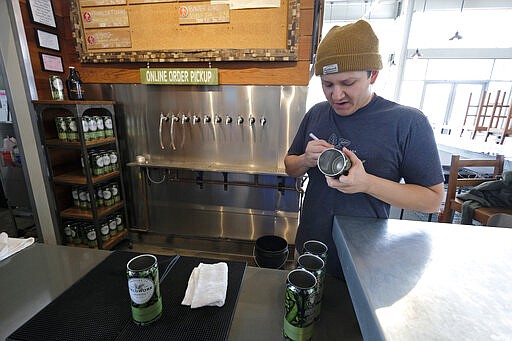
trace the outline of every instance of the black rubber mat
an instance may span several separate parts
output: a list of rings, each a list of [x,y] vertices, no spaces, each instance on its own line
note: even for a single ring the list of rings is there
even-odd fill
[[[195,340],[227,340],[245,270],[246,263],[228,261],[228,287],[224,307],[203,307],[195,309],[181,305],[191,271],[200,263],[215,263],[219,260],[185,257],[180,257],[160,285],[163,305],[162,318],[148,326],[136,326],[131,319],[130,301],[125,270],[126,264],[136,253],[121,251],[115,251],[77,282],[8,337],[8,340],[63,340]],[[160,277],[174,256],[158,256]]]

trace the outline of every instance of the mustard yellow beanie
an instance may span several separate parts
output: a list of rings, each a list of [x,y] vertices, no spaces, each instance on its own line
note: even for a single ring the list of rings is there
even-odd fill
[[[321,41],[318,47],[316,56],[315,71],[315,75],[323,75],[341,72],[352,71],[361,71],[378,70],[382,69],[382,64],[381,57],[379,53],[379,41],[369,23],[363,20],[358,20],[357,22],[341,26],[334,26]]]

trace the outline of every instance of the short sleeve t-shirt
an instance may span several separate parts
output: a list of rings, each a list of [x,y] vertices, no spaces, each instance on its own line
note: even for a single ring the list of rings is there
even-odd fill
[[[416,109],[398,104],[375,95],[370,103],[349,116],[341,116],[335,113],[328,102],[318,103],[307,112],[288,151],[288,155],[300,155],[304,153],[308,142],[311,140],[310,133],[340,148],[344,146],[354,152],[363,162],[367,173],[396,182],[402,179],[407,183],[430,187],[443,182],[443,176],[436,144],[432,129],[425,115]],[[326,242],[332,251],[328,255],[336,256],[331,234],[334,215],[385,218],[389,217],[390,205],[365,193],[346,194],[328,187],[324,175],[315,167],[308,170],[309,181],[305,196],[300,219],[300,223],[296,238],[296,247],[300,253],[304,241],[315,239]],[[329,256],[328,272],[334,265]]]

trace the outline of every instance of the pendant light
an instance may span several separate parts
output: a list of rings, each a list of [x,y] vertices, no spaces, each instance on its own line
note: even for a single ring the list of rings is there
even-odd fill
[[[463,39],[462,38],[462,37],[459,33],[458,29],[457,29],[454,35],[450,38],[448,39],[451,41],[456,39],[457,40]],[[464,5],[464,0],[462,0],[461,5],[461,7],[459,17],[459,26],[460,24],[460,18],[462,17],[462,13]]]
[[[415,52],[412,54],[410,58],[418,59],[418,58],[422,57],[422,55],[419,50],[420,49],[416,48]]]

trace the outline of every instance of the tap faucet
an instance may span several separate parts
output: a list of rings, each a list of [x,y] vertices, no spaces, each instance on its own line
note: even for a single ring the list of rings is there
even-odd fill
[[[201,121],[200,117],[194,114],[192,118],[192,124],[196,125],[195,124],[200,122]]]
[[[179,122],[179,120],[180,120],[178,116],[176,116],[173,112],[171,119],[173,122]]]
[[[183,124],[187,122],[189,122],[190,119],[188,115],[184,114],[182,114],[181,121],[182,125]]]
[[[215,123],[216,123],[218,124],[222,122],[222,119],[219,115],[215,115]]]
[[[237,123],[238,125],[242,125],[244,121],[244,118],[243,117],[239,115],[237,119]]]
[[[208,115],[204,115],[204,116],[203,120],[204,124],[210,123],[211,121],[211,117]]]
[[[232,122],[232,117],[228,115],[226,115],[226,119],[225,120],[226,124],[231,124]]]
[[[263,127],[266,123],[266,119],[263,115],[260,119],[260,125]]]
[[[249,125],[252,125],[250,126],[254,125],[255,121],[255,117],[254,116],[250,116],[249,119]]]

